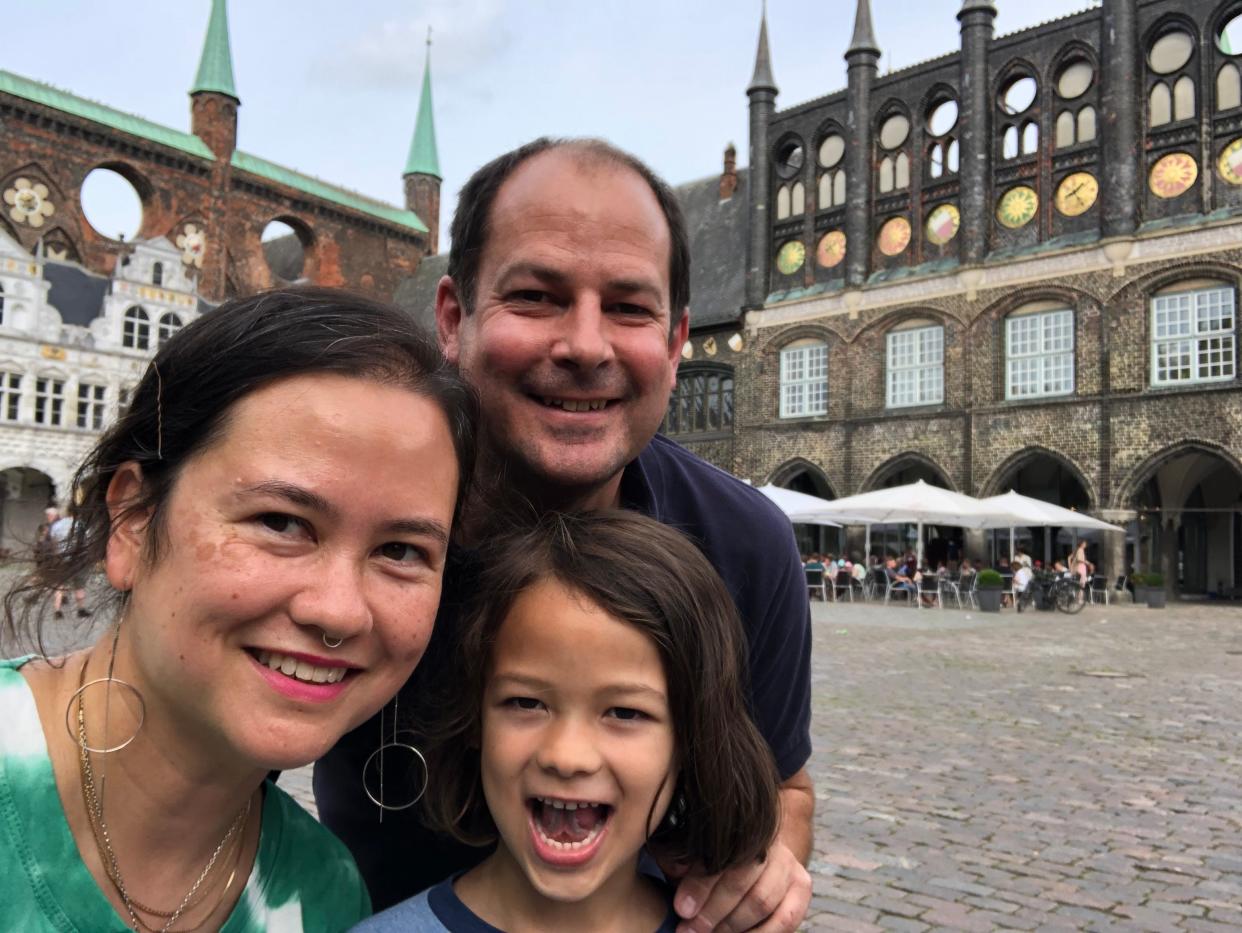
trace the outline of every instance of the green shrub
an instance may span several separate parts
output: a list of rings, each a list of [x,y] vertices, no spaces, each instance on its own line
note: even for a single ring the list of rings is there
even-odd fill
[[[1147,575],[1141,572],[1137,572],[1130,575],[1130,582],[1134,588],[1139,588],[1147,585]]]
[[[978,572],[977,583],[977,588],[982,589],[999,589],[1003,587],[1003,578],[999,572],[990,569],[986,569]]]
[[[1144,574],[1144,581],[1146,586],[1150,588],[1163,588],[1164,584],[1164,580],[1162,574],[1155,572]]]

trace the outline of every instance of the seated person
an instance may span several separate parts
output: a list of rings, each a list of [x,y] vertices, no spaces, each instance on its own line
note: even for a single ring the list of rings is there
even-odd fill
[[[826,571],[826,567],[818,553],[812,553],[805,565],[805,569],[812,570]]]
[[[905,568],[899,568],[895,558],[890,557],[887,561],[885,567],[885,574],[889,581],[892,590],[912,594],[917,593],[917,586],[911,577],[905,573]]]
[[[1034,573],[1030,566],[1023,564],[1019,564],[1013,578],[1013,587],[1016,607],[1020,613],[1025,605],[1029,605],[1033,597],[1032,584],[1034,580]]]

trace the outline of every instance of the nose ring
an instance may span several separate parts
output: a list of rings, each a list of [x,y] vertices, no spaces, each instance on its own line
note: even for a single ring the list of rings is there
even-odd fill
[[[323,642],[326,647],[330,649],[336,649],[343,643],[344,639],[342,636],[335,639],[330,639],[328,633],[324,630],[322,637]]]

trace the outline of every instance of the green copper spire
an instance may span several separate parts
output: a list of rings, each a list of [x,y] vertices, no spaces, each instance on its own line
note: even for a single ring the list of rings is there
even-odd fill
[[[436,140],[433,111],[430,69],[430,28],[427,43],[427,55],[421,94],[416,123],[404,173],[405,175],[416,174],[429,175],[441,179]]]
[[[209,92],[222,93],[239,100],[235,90],[227,21],[226,0],[212,0],[212,11],[196,79],[190,93]]]

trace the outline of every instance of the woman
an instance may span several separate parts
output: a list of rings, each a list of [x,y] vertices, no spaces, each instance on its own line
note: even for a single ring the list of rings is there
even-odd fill
[[[1087,559],[1086,554],[1087,544],[1085,540],[1080,539],[1070,560],[1070,566],[1074,574],[1078,577],[1080,584],[1085,588],[1088,584],[1094,567]]]
[[[25,930],[345,929],[370,911],[365,891],[345,848],[264,778],[270,771],[305,765],[378,710],[407,678],[427,643],[437,607],[448,534],[471,469],[476,410],[471,394],[442,364],[437,350],[398,309],[328,290],[292,289],[227,303],[184,329],[163,346],[137,388],[130,408],[101,440],[74,480],[77,519],[64,551],[5,598],[10,633],[43,640],[47,601],[58,586],[100,561],[119,600],[115,622],[96,645],[58,660],[26,659],[0,664],[0,840],[0,900]]]

